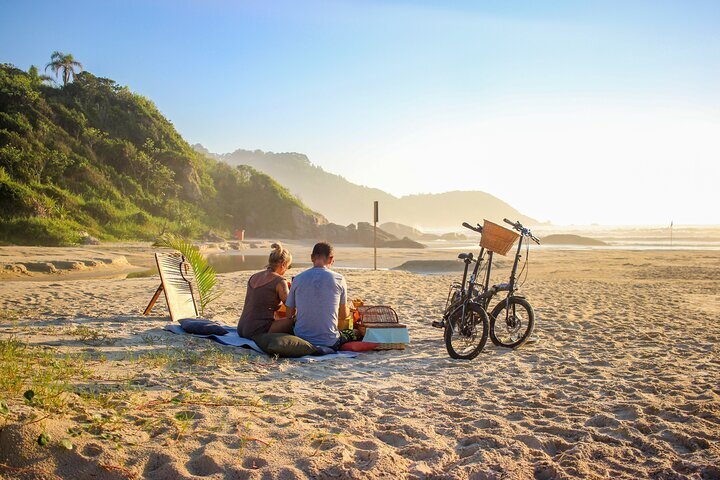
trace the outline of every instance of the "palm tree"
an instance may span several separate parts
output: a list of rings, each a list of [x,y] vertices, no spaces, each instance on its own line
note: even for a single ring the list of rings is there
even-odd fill
[[[82,64],[76,61],[75,60],[72,54],[64,54],[56,50],[51,56],[51,62],[46,65],[45,70],[46,72],[49,67],[57,77],[59,71],[62,71],[63,85],[64,87],[70,80],[72,76],[73,81],[76,75],[75,68],[77,68],[82,72]]]

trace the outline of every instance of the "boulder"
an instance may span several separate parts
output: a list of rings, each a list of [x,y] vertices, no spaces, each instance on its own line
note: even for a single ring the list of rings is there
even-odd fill
[[[424,245],[411,239],[407,237],[402,238],[404,239],[396,240],[387,240],[383,242],[380,246],[387,248],[408,248],[421,249],[426,248]]]
[[[53,263],[48,262],[44,262],[29,262],[25,264],[27,270],[32,272],[47,273],[58,273],[58,271]]]
[[[204,233],[201,239],[204,242],[221,243],[225,243],[225,239],[220,236],[214,232],[213,231],[209,231],[205,233]]]
[[[395,222],[387,222],[380,225],[383,230],[399,238],[405,238],[405,237],[416,240],[422,238],[425,234],[421,231],[415,228]]]
[[[90,235],[85,232],[82,232],[86,234],[80,238],[80,243],[83,245],[98,245],[101,243],[99,239]]]
[[[193,202],[199,202],[202,198],[202,191],[200,185],[200,179],[196,170],[191,164],[187,164],[180,170],[179,175],[176,175],[176,181],[181,187],[184,198]]]
[[[357,229],[356,242],[364,246],[373,246],[374,240],[374,232],[373,225],[367,222],[359,222],[357,225]],[[390,234],[379,228],[377,230],[377,242],[378,246],[382,246],[386,242],[392,240],[399,240],[394,235]]]
[[[469,238],[465,235],[460,233],[454,232],[449,232],[451,233],[446,233],[440,236],[440,239],[448,241],[467,241]]]
[[[29,274],[27,269],[25,265],[21,263],[17,264],[6,264],[4,267],[5,270],[10,273],[20,274],[27,275]]]
[[[328,222],[326,218],[320,215],[313,213],[309,213],[298,206],[293,206],[291,214],[295,230],[294,235],[303,238],[312,238],[316,237],[318,233]]]
[[[340,243],[357,243],[357,230],[355,225],[344,226],[332,223],[329,223],[320,227],[320,236],[329,242]]]

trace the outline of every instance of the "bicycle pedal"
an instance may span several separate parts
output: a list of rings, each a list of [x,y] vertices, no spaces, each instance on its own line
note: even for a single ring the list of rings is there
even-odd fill
[[[435,328],[444,329],[445,327],[445,322],[443,321],[437,322],[439,321],[434,321],[433,320],[432,325]]]

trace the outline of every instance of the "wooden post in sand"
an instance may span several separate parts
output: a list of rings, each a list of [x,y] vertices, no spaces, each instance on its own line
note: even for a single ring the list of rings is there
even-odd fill
[[[378,201],[374,201],[374,240],[373,245],[374,243],[374,270],[377,270],[377,225],[379,217],[379,212]]]

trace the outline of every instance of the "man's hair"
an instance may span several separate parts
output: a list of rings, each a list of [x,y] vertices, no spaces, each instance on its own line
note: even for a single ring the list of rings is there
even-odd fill
[[[310,257],[323,256],[328,258],[334,255],[334,250],[332,246],[327,242],[320,242],[314,246]]]

